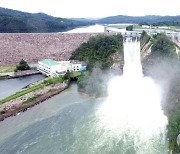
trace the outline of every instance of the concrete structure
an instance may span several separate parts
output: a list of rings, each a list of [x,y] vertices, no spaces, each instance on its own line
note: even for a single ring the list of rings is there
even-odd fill
[[[79,61],[75,60],[73,60],[72,59],[71,64],[72,71],[83,71],[87,69],[87,64],[84,62]]]
[[[70,62],[66,61],[58,62],[50,59],[46,59],[42,61],[39,61],[38,63],[39,65],[38,70],[47,76],[56,77],[54,76],[64,75],[67,71],[67,70],[71,69],[70,66]]]
[[[45,59],[43,60],[38,62],[39,65],[38,70],[47,76],[56,77],[56,76],[65,75],[68,70],[71,72],[72,71],[81,71],[86,70],[86,64],[84,62],[76,61],[72,60],[74,61],[55,61],[51,59]]]
[[[140,27],[149,29],[151,27],[148,25],[143,25]]]

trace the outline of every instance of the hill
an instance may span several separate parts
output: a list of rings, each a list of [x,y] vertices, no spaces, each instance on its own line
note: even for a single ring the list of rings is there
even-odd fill
[[[98,20],[94,20],[95,23],[104,24],[108,24],[125,23],[133,23],[137,24],[143,22],[153,23],[167,21],[180,21],[180,16],[158,16],[154,15],[142,16],[129,16],[120,15],[116,16],[112,16],[104,18]]]
[[[105,96],[107,94],[108,72],[105,72],[109,69],[112,68],[113,64],[119,63],[123,63],[123,39],[122,35],[118,34],[119,35],[99,35],[91,37],[90,37],[88,41],[80,45],[72,54],[70,58],[72,60],[77,60],[84,61],[87,63],[87,67],[89,71],[89,73],[79,75],[77,79],[78,90],[82,92],[84,92],[89,95],[95,97]],[[120,72],[119,68],[117,72]]]
[[[70,59],[75,60],[85,61],[87,64],[89,69],[92,70],[93,67],[97,64],[99,64],[102,69],[107,69],[111,67],[115,62],[110,57],[117,52],[120,53],[122,53],[123,49],[123,40],[122,35],[118,34],[120,35],[105,36],[107,35],[100,35],[92,37],[85,43],[81,44],[72,54],[70,58]]]
[[[43,13],[38,13],[34,14],[28,13],[23,12],[9,9],[1,8],[0,9],[0,33],[33,33],[52,32],[60,32],[65,31],[81,26],[91,25],[93,23],[91,23],[87,21],[77,21],[69,19],[53,17]]]

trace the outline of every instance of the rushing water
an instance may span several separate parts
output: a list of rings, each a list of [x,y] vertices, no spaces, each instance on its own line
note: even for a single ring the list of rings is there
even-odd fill
[[[167,121],[166,117],[164,116],[160,106],[161,96],[161,90],[158,86],[154,84],[153,80],[149,78],[143,78],[141,68],[139,54],[139,43],[128,43],[124,45],[126,54],[125,55],[125,61],[124,76],[115,78],[110,81],[109,88],[109,94],[107,98],[95,99],[88,97],[77,92],[77,87],[75,84],[71,85],[69,89],[15,117],[11,117],[0,123],[0,153],[3,154],[85,154],[167,154],[167,147],[165,141],[165,128]]]
[[[124,69],[123,76],[112,79],[109,84],[109,90],[108,88],[109,95],[106,101],[102,105],[98,113],[99,121],[99,126],[105,129],[106,134],[111,137],[118,138],[114,141],[117,145],[121,141],[124,149],[119,151],[120,153],[155,154],[164,154],[168,153],[168,150],[166,142],[166,132],[167,118],[164,114],[161,107],[162,94],[162,90],[151,78],[147,77],[143,77],[141,64],[140,57],[140,42],[125,42],[124,45]]]
[[[21,90],[23,89],[21,88],[23,88],[29,84],[34,82],[45,78],[43,75],[32,75],[30,76],[24,77],[12,79],[4,80],[0,80],[0,100],[13,94]]]

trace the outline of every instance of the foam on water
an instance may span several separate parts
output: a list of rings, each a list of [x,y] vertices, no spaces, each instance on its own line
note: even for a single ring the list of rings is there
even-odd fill
[[[162,90],[151,78],[147,77],[143,77],[142,68],[140,58],[140,42],[124,42],[124,60],[125,64],[124,67],[123,76],[113,78],[109,83],[108,94],[109,95],[106,101],[102,105],[99,110],[97,114],[99,118],[99,125],[104,128],[107,133],[112,136],[116,137],[125,142],[124,135],[128,136],[133,140],[135,148],[137,149],[137,153],[145,153],[144,150],[149,150],[153,148],[155,142],[161,142],[165,146],[165,133],[167,122],[167,117],[163,113],[161,106],[162,94]]]

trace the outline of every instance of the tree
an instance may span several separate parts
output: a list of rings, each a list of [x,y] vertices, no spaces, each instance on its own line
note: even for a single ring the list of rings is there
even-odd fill
[[[133,25],[130,25],[126,27],[126,30],[129,31],[133,31]]]
[[[20,71],[27,70],[31,69],[30,68],[26,61],[22,59],[16,67],[15,72]]]
[[[139,26],[146,25],[150,26],[150,24],[146,22],[141,22],[138,24]]]
[[[92,37],[87,41],[89,42],[84,43],[72,53],[70,59],[80,60],[81,61],[85,61],[87,64],[88,69],[92,70],[92,68],[96,65],[94,64],[99,64],[102,69],[107,69],[111,67],[114,62],[111,60],[109,60],[109,57],[113,54],[117,52],[122,53],[123,49],[123,39],[122,35],[118,34],[119,35],[107,36],[103,35],[99,35]]]
[[[167,135],[169,140],[169,148],[175,152],[178,153],[180,152],[180,148],[177,143],[177,138],[180,133],[180,111],[178,111],[180,110],[176,111],[170,114],[169,119],[169,123],[167,129],[168,127],[168,131]]]
[[[176,48],[176,44],[169,39],[165,34],[160,34],[162,33],[158,34],[157,34],[152,37],[154,37],[153,41],[154,39],[152,47],[152,54],[158,53],[159,55],[164,56],[170,58],[170,57],[173,58],[177,57]]]
[[[68,69],[66,73],[63,77],[64,80],[69,80],[70,78],[71,73],[70,72]]]
[[[149,41],[151,38],[147,33],[147,32],[143,30],[142,34],[141,35],[140,40],[141,50],[144,46],[145,45],[149,42]]]

